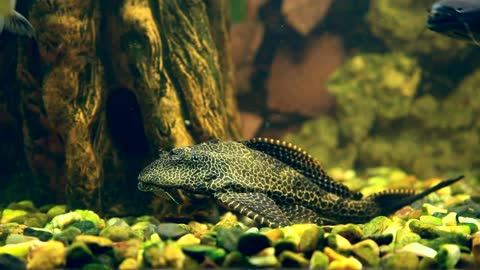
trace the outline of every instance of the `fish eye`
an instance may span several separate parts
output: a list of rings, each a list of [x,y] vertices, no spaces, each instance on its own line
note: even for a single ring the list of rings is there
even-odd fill
[[[460,13],[464,11],[465,10],[461,7],[459,7],[454,10]]]
[[[191,158],[193,161],[197,161],[201,158],[196,154],[193,154]]]

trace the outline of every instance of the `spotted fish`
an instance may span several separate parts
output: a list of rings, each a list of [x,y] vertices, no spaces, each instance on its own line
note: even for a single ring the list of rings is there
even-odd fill
[[[258,138],[245,141],[211,141],[192,146],[176,148],[168,152],[162,151],[159,158],[143,170],[138,177],[138,188],[143,191],[179,189],[192,193],[210,196],[228,209],[253,219],[263,225],[273,227],[285,226],[295,223],[316,223],[322,225],[344,223],[362,223],[380,215],[387,215],[437,190],[454,183],[464,176],[446,180],[418,194],[413,189],[398,189],[379,192],[366,197],[329,177],[318,161],[300,148],[288,143],[271,139]]]

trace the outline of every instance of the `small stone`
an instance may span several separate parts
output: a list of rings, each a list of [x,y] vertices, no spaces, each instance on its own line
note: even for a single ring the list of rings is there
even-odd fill
[[[383,245],[387,245],[391,243],[393,240],[393,235],[390,233],[387,234],[371,235],[364,236],[361,240],[363,240],[370,239],[376,242],[379,246]]]
[[[198,262],[202,262],[204,259],[207,253],[216,250],[217,248],[213,246],[204,245],[200,245],[198,244],[196,245],[186,245],[181,247],[181,248],[185,254],[198,261]]]
[[[297,249],[297,245],[293,242],[289,240],[279,240],[281,241],[277,241],[274,245],[275,252],[275,256],[279,256],[282,252],[286,250],[293,251],[295,252]]]
[[[441,219],[443,225],[450,226],[456,226],[457,224],[457,213],[453,212],[451,212]]]
[[[314,251],[310,259],[310,264],[309,269],[312,270],[320,270],[325,269],[328,267],[329,261],[328,257],[323,253],[322,252],[317,250],[318,251]]]
[[[231,228],[235,226],[241,226],[236,215],[232,214],[231,212],[227,212],[222,216],[220,221],[211,229],[215,231],[218,229],[222,228],[226,229]]]
[[[196,233],[198,233],[203,232],[208,230],[208,226],[206,224],[194,221],[190,221],[188,224],[189,227]]]
[[[420,221],[425,223],[437,226],[441,226],[443,223],[442,224],[442,219],[437,217],[431,216],[423,215],[419,217],[419,219]]]
[[[300,254],[291,251],[285,250],[287,251],[282,252],[279,257],[278,259],[282,266],[285,267],[305,268],[309,266],[309,261],[304,257]]]
[[[66,266],[69,268],[80,268],[84,265],[89,263],[93,261],[95,257],[91,251],[85,243],[81,242],[75,242],[67,248],[66,262]]]
[[[28,200],[24,200],[22,201],[10,203],[6,208],[8,209],[17,210],[24,210],[24,211],[32,213],[32,212],[36,212],[37,210],[33,202]]]
[[[50,240],[53,236],[53,234],[48,230],[28,227],[24,229],[24,235],[29,236],[37,237],[39,240],[44,241]]]
[[[113,268],[101,263],[91,263],[84,265],[82,268],[82,270],[110,270]]]
[[[427,257],[423,257],[419,262],[418,267],[418,269],[423,270],[436,269],[440,269],[440,266],[434,258]]]
[[[262,234],[263,234],[269,238],[272,243],[274,243],[282,239],[283,239],[284,235],[283,231],[281,229],[277,228],[275,229],[273,229],[266,232],[262,232]]]
[[[437,250],[444,244],[455,244],[461,246],[467,246],[469,242],[469,236],[460,234],[450,233],[450,234],[431,240],[428,241],[425,245],[436,250]]]
[[[403,251],[407,251],[413,253],[418,256],[421,257],[426,257],[433,258],[437,255],[437,251],[431,248],[426,246],[419,243],[414,242],[406,245],[401,249],[399,250]]]
[[[411,232],[407,229],[401,229],[400,231],[399,229],[396,235],[394,245],[394,249],[399,249],[410,243],[414,242],[418,242],[421,238],[418,234]]]
[[[295,243],[297,246],[300,240],[300,236],[297,231],[290,226],[284,226],[286,227],[282,227],[281,229],[284,235],[284,239],[287,240],[291,241]]]
[[[337,251],[341,253],[348,253],[350,250],[352,246],[351,244],[347,239],[340,235],[336,234],[329,234],[327,237],[327,245]]]
[[[33,238],[25,236],[21,234],[9,234],[6,239],[5,242],[5,244],[17,244],[30,241],[35,239],[37,238]]]
[[[26,268],[26,264],[25,260],[23,260],[12,255],[4,253],[0,253],[0,269],[6,269],[17,270],[24,269]]]
[[[217,246],[231,252],[232,251],[237,250],[238,242],[244,231],[243,227],[238,226],[234,226],[230,228],[218,228],[216,229],[217,233],[217,236],[216,240],[217,242]]]
[[[62,215],[66,213],[66,205],[58,205],[51,207],[47,212],[46,214],[49,220],[50,220],[57,216]]]
[[[38,246],[43,244],[44,243],[38,240],[34,240],[32,241],[15,244],[9,244],[2,246],[0,246],[0,254],[4,253],[7,254],[14,256],[18,258],[26,258],[28,254],[31,247],[34,246]]]
[[[165,250],[165,246],[164,243],[154,243],[149,245],[148,245],[144,248],[143,257],[145,265],[146,266],[152,268],[162,268],[166,267],[167,263],[166,259],[164,255]]]
[[[186,256],[185,255],[180,248],[180,247],[174,244],[170,244],[165,247],[165,250],[164,255],[167,262],[167,266],[170,267],[178,269],[184,268],[183,267]]]
[[[352,251],[355,255],[355,256],[362,264],[362,265],[370,267],[375,267],[379,264],[380,258],[380,253],[378,245],[372,240],[368,239],[357,243],[352,246]]]
[[[460,258],[458,262],[455,267],[458,269],[474,269],[476,265],[474,256],[471,254],[463,253],[463,251],[460,255]]]
[[[227,255],[222,265],[223,268],[245,268],[251,266],[245,257],[241,253],[237,251],[233,251],[228,254]]]
[[[180,238],[182,236],[188,233],[188,231],[184,228],[178,224],[174,223],[162,223],[157,226],[157,231],[160,236],[163,240],[171,239],[176,240]]]
[[[367,223],[363,226],[363,231],[364,235],[376,235],[381,234],[392,224],[392,220],[390,218],[383,216],[378,216],[373,219]]]
[[[248,262],[252,265],[256,267],[277,267],[281,264],[277,261],[279,260],[273,255],[270,255],[266,256],[253,256],[249,258],[248,257]]]
[[[46,228],[52,230],[56,228],[61,229],[62,229],[69,225],[73,223],[81,220],[81,215],[75,212],[70,212],[62,215],[58,215],[54,217],[53,218],[47,225]]]
[[[100,231],[92,221],[85,220],[82,220],[72,223],[70,226],[76,227],[80,229],[83,234],[96,235],[98,235]]]
[[[30,227],[44,227],[47,222],[48,218],[46,214],[42,213],[27,213],[27,214],[19,216],[16,217],[10,220],[10,222],[14,222],[19,224],[23,224]]]
[[[73,242],[76,236],[81,234],[81,230],[76,227],[71,226],[69,227],[68,227],[59,233],[58,233],[53,236],[53,240],[56,240],[61,241],[65,243],[69,243]]]
[[[419,265],[419,261],[418,257],[414,254],[410,252],[398,252],[388,256],[384,257],[386,261],[385,266],[382,268],[389,269],[417,269],[418,265]]]
[[[122,261],[118,267],[119,270],[126,270],[135,269],[139,268],[139,264],[137,260],[133,258],[126,258],[126,259]]]
[[[315,225],[311,227],[304,231],[300,238],[300,241],[298,247],[300,252],[309,253],[314,251],[314,250],[323,248],[323,241],[325,232],[324,231],[321,227]]]
[[[344,270],[360,270],[363,268],[361,262],[356,259],[357,258],[352,257],[348,257],[343,260],[340,260],[332,261],[327,269]]]
[[[427,213],[426,214],[430,216],[434,215],[434,213],[445,213],[445,215],[448,211],[445,209],[440,208],[435,206],[431,204],[426,203],[424,204],[423,205],[423,211]]]
[[[215,248],[215,249],[208,251],[205,253],[205,257],[208,258],[214,262],[215,262],[216,265],[222,265],[222,264],[224,261],[227,254],[227,253],[224,249],[220,248]]]
[[[324,252],[327,257],[328,257],[330,262],[337,261],[342,261],[346,259],[346,257],[338,253],[334,250],[328,246],[324,248]]]
[[[448,232],[443,231],[436,226],[416,220],[411,220],[410,224],[409,222],[409,227],[412,232],[417,234],[421,236],[423,238],[430,239],[437,238],[441,236],[444,236],[448,234]]]
[[[129,227],[130,227],[126,221],[120,218],[116,217],[112,217],[106,221],[106,227],[112,226]]]
[[[460,258],[460,250],[459,246],[452,244],[445,244],[439,247],[441,248],[439,249],[436,257],[435,258],[442,269],[451,269],[455,267]]]
[[[474,256],[476,264],[479,265],[480,265],[480,235],[478,235],[472,238],[472,252]]]
[[[331,233],[340,235],[347,239],[350,243],[355,243],[359,241],[360,241],[363,236],[363,233],[361,229],[358,225],[352,224],[347,224],[345,225],[338,225],[333,228]]]
[[[205,245],[216,246],[216,235],[215,235],[211,233],[205,233],[200,236],[200,244]]]
[[[75,241],[77,241],[85,243],[90,249],[94,254],[98,254],[103,253],[113,248],[112,247],[113,242],[109,239],[104,237],[89,235],[80,235],[76,236]]]
[[[193,235],[194,234],[189,233],[189,234],[184,235],[177,240],[177,244],[182,245],[199,245],[201,241],[201,240]]]
[[[17,210],[9,209],[7,208],[2,211],[0,223],[4,224],[7,223],[11,222],[12,219],[22,216],[27,214],[28,212],[24,210]]]
[[[251,233],[257,234],[259,233],[259,229],[256,227],[252,227],[248,229],[245,231],[246,234]]]
[[[60,267],[65,266],[66,256],[66,251],[64,246],[62,242],[51,240],[37,248],[32,250],[29,254],[27,265],[27,269],[51,269]]]
[[[99,236],[105,237],[115,242],[123,241],[131,239],[136,237],[137,235],[129,228],[131,227],[117,226],[108,226],[110,227],[105,227],[101,232],[100,230]]]
[[[96,213],[90,210],[80,210],[75,210],[75,212],[79,214],[82,220],[90,221],[94,223],[96,228],[100,228],[101,229],[105,227],[105,221],[99,217]]]
[[[266,248],[271,246],[271,244],[269,238],[262,234],[258,234],[250,233],[249,234],[245,234],[241,235],[238,241],[238,251],[239,251],[246,256],[250,256],[256,254],[262,250]]]
[[[289,227],[291,227],[295,232],[296,230],[297,235],[301,237],[305,231],[313,227],[315,227],[318,225],[314,224],[306,223],[308,224],[295,224]]]
[[[114,254],[117,261],[121,261],[125,259],[126,258],[136,258],[141,246],[141,241],[138,239],[130,239],[130,240],[118,242],[114,242],[113,244]]]

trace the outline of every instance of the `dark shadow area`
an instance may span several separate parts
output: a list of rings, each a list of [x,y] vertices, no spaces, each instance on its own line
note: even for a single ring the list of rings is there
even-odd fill
[[[133,92],[126,88],[117,88],[110,90],[106,103],[106,113],[107,125],[109,132],[116,147],[125,154],[129,156],[146,156],[149,151],[149,145],[144,130],[143,120],[141,112],[140,106]]]

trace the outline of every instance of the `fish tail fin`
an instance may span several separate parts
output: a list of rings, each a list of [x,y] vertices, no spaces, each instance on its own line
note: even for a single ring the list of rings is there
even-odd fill
[[[450,179],[444,180],[436,185],[425,190],[417,194],[415,190],[411,189],[394,189],[382,191],[371,195],[366,198],[373,201],[378,205],[381,210],[381,215],[387,215],[391,214],[397,210],[418,200],[436,191],[453,184],[463,178],[463,175]]]
[[[33,27],[29,21],[22,15],[16,11],[13,11],[13,14],[10,15],[5,17],[4,26],[4,31],[7,31],[15,35],[28,37],[31,38],[35,37],[35,31]]]

